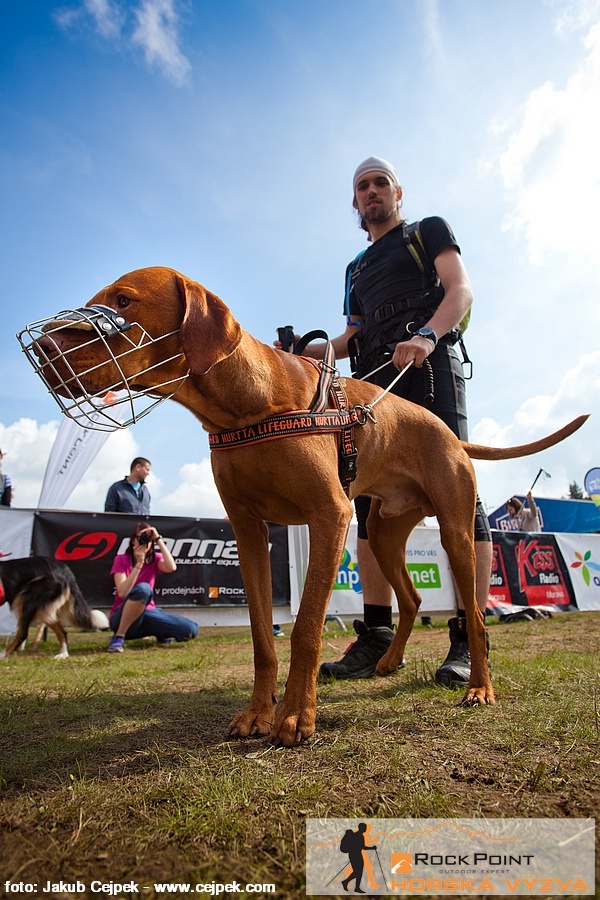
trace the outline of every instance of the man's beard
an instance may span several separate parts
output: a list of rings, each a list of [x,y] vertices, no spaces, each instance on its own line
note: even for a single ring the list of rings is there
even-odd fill
[[[396,208],[395,206],[391,208],[385,205],[374,204],[368,208],[362,216],[363,220],[368,224],[379,224],[387,221],[394,216]]]

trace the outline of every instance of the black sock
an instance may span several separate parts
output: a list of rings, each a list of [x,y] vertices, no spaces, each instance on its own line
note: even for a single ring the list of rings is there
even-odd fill
[[[392,628],[392,606],[381,606],[370,604],[364,604],[364,623],[369,628],[386,626],[384,627]]]
[[[463,609],[457,609],[457,617],[460,618],[465,618],[466,620],[466,611]]]

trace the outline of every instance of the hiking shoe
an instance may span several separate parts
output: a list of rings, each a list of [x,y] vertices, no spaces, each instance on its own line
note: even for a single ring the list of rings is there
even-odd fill
[[[466,623],[466,619],[462,617],[456,617],[448,620],[450,635],[450,649],[445,660],[435,673],[435,681],[443,686],[450,687],[466,688],[469,684],[471,669],[471,662]],[[489,639],[486,631],[486,642],[488,653],[488,667],[489,665]]]
[[[124,648],[124,637],[114,635],[111,640],[107,648],[107,652],[114,653],[119,653],[123,652]]]
[[[284,638],[285,634],[279,625],[274,625],[273,628],[273,637]]]
[[[347,648],[342,659],[337,662],[321,664],[318,675],[322,678],[351,679],[366,678],[374,675],[377,664],[392,643],[394,636],[392,629],[384,626],[369,628],[360,620],[354,620],[353,625],[358,638]],[[405,666],[405,659],[398,668]]]
[[[157,638],[157,644],[160,646],[168,646],[173,644],[175,638],[169,637],[168,638],[160,639]]]

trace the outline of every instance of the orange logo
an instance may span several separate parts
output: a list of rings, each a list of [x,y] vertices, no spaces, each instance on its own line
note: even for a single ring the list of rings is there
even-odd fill
[[[407,874],[412,872],[412,868],[411,853],[391,853],[391,870],[392,874]]]
[[[208,595],[209,599],[218,599],[219,597],[219,587],[213,586],[209,586],[208,591]]]

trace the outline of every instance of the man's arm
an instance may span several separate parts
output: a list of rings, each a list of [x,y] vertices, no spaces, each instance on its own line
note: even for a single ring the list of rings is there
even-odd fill
[[[112,485],[109,489],[106,497],[104,510],[107,512],[119,512],[118,503],[118,497],[115,485]]]
[[[426,325],[432,328],[439,339],[457,326],[471,307],[473,300],[472,286],[461,256],[455,248],[447,247],[436,257],[434,264],[442,285],[445,291],[445,295],[440,305]],[[417,367],[421,367],[425,359],[434,349],[432,342],[425,338],[418,337],[398,344],[395,350],[393,360],[395,366],[400,370],[413,361]]]
[[[527,500],[529,505],[529,509],[533,517],[537,516],[538,510],[530,490],[527,495]]]

